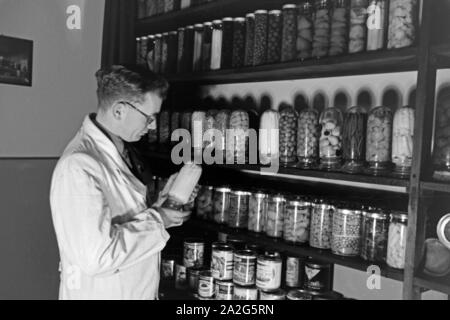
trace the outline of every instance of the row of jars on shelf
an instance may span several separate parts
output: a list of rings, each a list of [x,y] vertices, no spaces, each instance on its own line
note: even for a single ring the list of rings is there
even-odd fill
[[[140,19],[162,14],[185,9],[193,6],[200,5],[207,2],[218,1],[219,0],[137,0],[137,18]]]
[[[357,206],[346,203],[335,203],[322,199],[312,199],[298,196],[288,197],[281,194],[270,194],[260,191],[251,192],[239,190],[232,190],[228,187],[221,187],[203,186],[196,200],[196,214],[199,218],[206,219],[234,228],[243,229],[259,233],[264,233],[270,237],[283,239],[288,242],[295,244],[306,244],[319,249],[331,249],[333,254],[344,256],[360,256],[367,261],[378,262],[386,261],[389,266],[400,269],[404,268],[407,225],[408,214],[400,212],[391,212],[378,208]]]
[[[298,5],[292,4],[283,5],[282,10],[258,10],[243,17],[231,18],[231,17],[193,25],[170,32],[137,38],[136,62],[140,65],[146,65],[157,73],[181,73],[253,66],[313,58],[319,58],[357,52],[406,47],[414,44],[416,28],[415,24],[417,13],[415,0],[391,0],[388,8],[387,0],[376,1],[362,0],[319,0],[304,2]],[[384,30],[389,30],[386,39]],[[388,29],[386,25],[389,19]]]

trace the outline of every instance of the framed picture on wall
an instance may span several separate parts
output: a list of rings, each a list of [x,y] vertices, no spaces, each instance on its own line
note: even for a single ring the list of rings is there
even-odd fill
[[[17,85],[32,86],[32,69],[33,47],[33,41],[0,35],[0,83],[4,83]]]

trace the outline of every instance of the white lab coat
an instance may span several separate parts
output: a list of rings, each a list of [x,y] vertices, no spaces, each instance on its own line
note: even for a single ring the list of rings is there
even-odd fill
[[[158,299],[160,252],[164,247],[169,237],[159,213],[152,209],[147,209],[146,200],[146,187],[132,174],[113,143],[95,125],[87,115],[81,128],[65,150],[53,173],[50,195],[52,216],[60,253],[60,265],[61,277],[59,299]]]

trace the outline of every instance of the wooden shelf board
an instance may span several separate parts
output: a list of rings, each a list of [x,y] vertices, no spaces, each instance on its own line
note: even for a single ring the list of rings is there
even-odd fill
[[[414,279],[414,285],[427,289],[428,289],[441,292],[450,295],[450,275],[448,275],[444,277],[434,277],[421,274],[423,275],[416,276]]]

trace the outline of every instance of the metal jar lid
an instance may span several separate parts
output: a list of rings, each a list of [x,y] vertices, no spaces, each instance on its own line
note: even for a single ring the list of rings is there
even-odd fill
[[[232,245],[222,242],[216,242],[212,244],[212,248],[213,250],[224,251],[231,251],[231,253],[234,249]]]
[[[193,244],[204,245],[204,241],[202,239],[196,238],[188,238],[184,240],[184,244]]]
[[[247,15],[246,13],[246,18],[254,18],[255,16],[255,14],[253,13],[248,13]]]
[[[214,189],[216,190],[214,191],[221,192],[231,192],[231,189],[227,187],[218,187]]]
[[[233,21],[233,18],[231,17],[226,17],[221,20],[223,21]]]
[[[196,24],[195,23],[194,28],[203,28],[203,24]]]
[[[408,220],[408,214],[407,214],[404,212],[392,212],[390,215],[391,221],[394,220],[396,220],[400,222],[407,222]]]
[[[282,202],[286,202],[286,199],[283,194],[278,194],[270,196],[270,199],[273,201]]]
[[[281,10],[271,10],[270,12],[269,10],[269,15],[281,15]]]
[[[361,215],[361,211],[359,210],[348,209],[338,208],[337,211],[338,212],[341,214],[346,215]]]
[[[237,17],[233,19],[235,20],[233,21],[238,22],[245,22],[245,18],[243,17]]]
[[[296,198],[288,200],[287,205],[288,206],[293,206],[308,207],[312,205],[312,203],[306,199],[305,198],[297,197]]]
[[[368,218],[382,220],[386,220],[389,218],[389,214],[381,209],[374,209],[370,211],[363,211],[363,215],[367,217]]]
[[[293,4],[286,4],[282,6],[282,9],[296,9],[297,7],[297,5]]]
[[[257,253],[255,251],[247,249],[243,249],[245,250],[239,250],[234,252],[234,255],[241,257],[257,258]]]
[[[252,195],[257,198],[264,198],[264,199],[268,197],[268,194],[267,194],[262,191],[255,191],[257,192],[253,192]]]
[[[226,287],[229,289],[234,287],[234,283],[231,281],[222,281],[216,280],[216,285]]]
[[[212,26],[212,22],[205,22],[204,21],[203,26],[210,27]]]
[[[247,196],[251,194],[250,192],[241,190],[235,190],[237,191],[233,191],[232,194],[240,196],[242,195],[243,196]]]
[[[257,10],[253,13],[256,15],[257,14],[266,14],[269,12],[266,10]]]
[[[263,254],[265,255],[261,255],[257,258],[260,259],[274,261],[281,261],[281,256],[279,252],[273,251],[267,251]]]
[[[222,20],[213,20],[212,23],[216,25],[218,24],[222,24]]]

